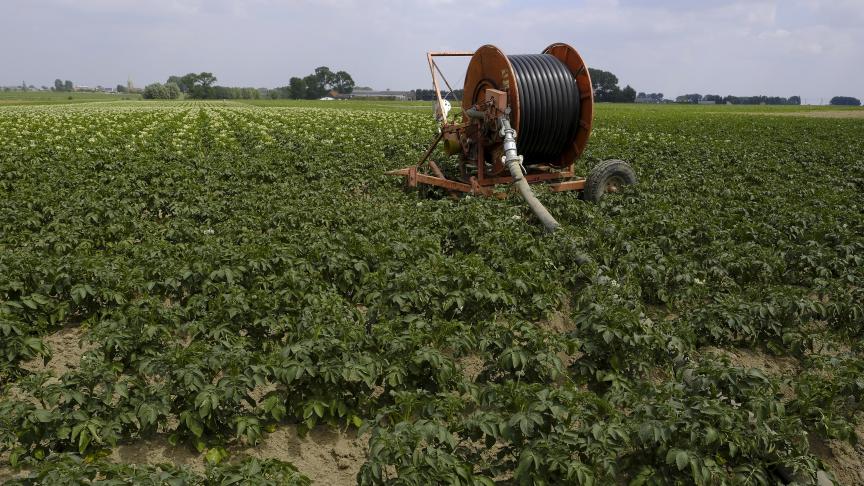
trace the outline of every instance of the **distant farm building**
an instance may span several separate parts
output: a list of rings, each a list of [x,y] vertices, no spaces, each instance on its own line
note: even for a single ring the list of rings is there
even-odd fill
[[[361,90],[355,89],[351,94],[339,94],[335,96],[342,99],[370,99],[393,100],[397,101],[414,100],[414,94],[410,91],[395,91],[387,90],[383,91],[367,90]]]

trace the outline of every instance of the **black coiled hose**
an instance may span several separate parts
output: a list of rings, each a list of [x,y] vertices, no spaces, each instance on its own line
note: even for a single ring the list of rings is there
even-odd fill
[[[508,58],[514,70],[520,98],[519,147],[526,164],[548,162],[557,159],[572,141],[579,122],[580,104],[579,92],[575,79],[565,64],[550,54],[531,54],[529,55],[512,55]]]

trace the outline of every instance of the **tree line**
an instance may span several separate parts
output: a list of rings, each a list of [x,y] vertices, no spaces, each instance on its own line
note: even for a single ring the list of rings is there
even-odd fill
[[[645,103],[660,103],[664,102],[664,93],[650,93],[638,92],[635,101]]]
[[[841,106],[861,106],[862,102],[858,98],[845,96],[836,96],[830,99],[830,105]]]
[[[678,96],[675,100],[676,103],[685,103],[697,104],[701,102],[705,102],[721,104],[760,105],[758,104],[773,105],[801,105],[801,98],[798,96],[785,97],[771,96],[737,96],[729,95],[724,97],[719,95],[713,94],[703,95],[696,93]]]
[[[591,79],[594,92],[594,100],[598,102],[631,103],[635,102],[637,95],[636,90],[627,84],[623,89],[618,86],[619,81],[616,75],[610,72],[598,69],[589,68],[589,72]]]
[[[216,85],[217,77],[210,72],[190,73],[181,76],[172,74],[165,83],[154,83],[146,86],[143,93],[144,99],[176,99],[182,96],[191,99],[259,99],[263,93],[273,99],[318,99],[333,93],[350,94],[356,84],[350,74],[345,71],[334,72],[325,66],[320,66],[312,73],[302,78],[298,77],[291,77],[288,85],[269,90],[246,87],[231,87]]]
[[[329,95],[352,94],[356,85],[350,74],[345,71],[334,71],[323,65],[305,77],[291,77],[288,85],[268,90],[219,86],[215,85],[217,78],[210,72],[191,73],[181,76],[170,76],[165,83],[154,83],[145,87],[143,94],[144,99],[176,99],[182,96],[193,99],[259,99],[262,95],[274,99],[318,99]],[[630,85],[620,88],[618,77],[611,72],[599,69],[589,68],[595,102],[631,103],[635,102],[652,103],[668,102],[662,93],[638,93]],[[752,105],[801,105],[801,96],[782,97],[776,96],[742,96],[692,93],[677,96],[674,102],[696,104],[705,102],[721,104]],[[856,97],[836,96],[830,99],[830,105],[861,106],[861,101]],[[433,89],[416,89],[411,91],[413,99],[421,101],[434,101],[436,97]],[[54,84],[54,91],[72,91],[74,87],[72,81],[57,78]],[[452,92],[441,90],[441,96],[461,101],[464,90],[459,89]],[[126,86],[118,85],[117,92],[126,92]]]
[[[315,69],[314,72],[302,78],[298,77],[291,77],[288,85],[273,89],[269,93],[270,99],[317,99],[334,94],[349,94],[353,92],[355,83],[349,72],[343,71],[332,72],[328,66],[322,66]]]
[[[74,83],[70,80],[66,80],[64,81],[58,78],[54,82],[53,90],[56,91],[66,92],[70,92],[74,90]]]
[[[215,85],[217,80],[216,76],[209,72],[191,73],[183,75],[171,75],[165,83],[153,83],[144,87],[143,98],[148,99],[177,99],[182,96],[192,99],[258,99],[260,95],[259,89],[246,87],[242,88]]]

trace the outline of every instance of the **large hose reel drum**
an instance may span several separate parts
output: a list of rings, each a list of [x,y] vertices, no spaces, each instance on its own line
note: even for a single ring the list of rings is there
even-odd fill
[[[494,45],[481,46],[472,56],[466,73],[462,105],[463,113],[485,100],[489,89],[507,92],[511,124],[518,134],[519,151],[523,156],[525,165],[547,164],[559,168],[569,167],[582,153],[590,137],[593,115],[593,91],[587,67],[578,52],[567,44],[557,43],[548,47],[540,54],[506,55]]]

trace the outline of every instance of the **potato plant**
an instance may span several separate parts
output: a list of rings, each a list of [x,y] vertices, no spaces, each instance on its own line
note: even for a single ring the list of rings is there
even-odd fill
[[[232,446],[254,446],[279,426],[348,428],[368,435],[369,453],[356,479],[361,484],[774,484],[793,475],[811,482],[826,465],[809,447],[813,439],[854,441],[864,405],[864,218],[864,123],[860,120],[762,116],[700,108],[600,106],[587,156],[576,164],[579,173],[606,158],[626,159],[638,170],[641,183],[592,205],[572,193],[537,193],[564,227],[546,236],[518,197],[450,199],[435,191],[412,193],[383,172],[415,162],[435,130],[426,111],[158,102],[3,108],[0,118],[0,454],[36,482],[108,480],[139,483],[307,484],[309,480],[288,463],[228,457]],[[104,458],[114,446],[156,436],[198,450],[211,464],[204,477],[177,466],[115,465]],[[79,329],[86,350],[75,365],[62,369],[34,366],[53,361],[50,336],[62,329]],[[729,358],[742,351],[791,362],[796,373],[777,373]]]

